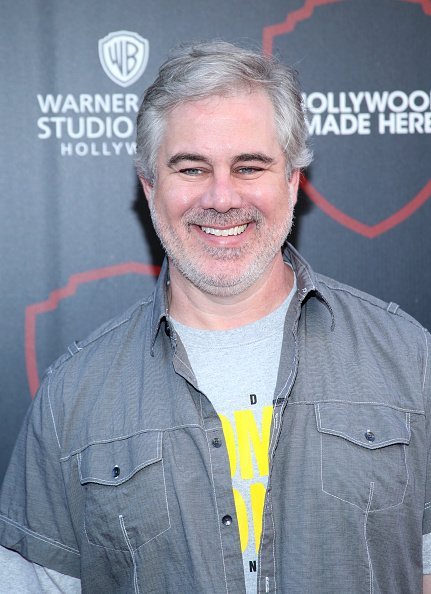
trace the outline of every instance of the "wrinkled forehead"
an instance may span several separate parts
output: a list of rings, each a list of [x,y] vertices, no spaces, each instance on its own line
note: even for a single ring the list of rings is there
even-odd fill
[[[274,142],[281,146],[280,140],[277,133],[277,125],[275,112],[273,104],[267,92],[260,88],[254,89],[247,88],[223,93],[216,93],[179,102],[169,110],[165,118],[159,145],[159,151],[169,145],[192,139],[209,144],[217,139],[222,140],[224,130],[226,145],[243,138],[246,143],[252,139],[256,142],[261,138],[262,143]]]

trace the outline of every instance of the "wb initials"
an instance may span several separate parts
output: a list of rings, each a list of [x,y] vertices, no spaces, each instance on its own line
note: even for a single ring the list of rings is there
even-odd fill
[[[110,46],[108,49],[111,63],[117,66],[123,77],[128,77],[129,73],[133,71],[136,67],[138,50],[135,45],[126,40],[118,40],[115,44]]]
[[[127,31],[120,31],[111,33],[99,41],[99,58],[102,66],[105,72],[112,81],[121,86],[125,87],[129,86],[138,80],[143,73],[148,62],[149,50],[149,42],[136,33]]]

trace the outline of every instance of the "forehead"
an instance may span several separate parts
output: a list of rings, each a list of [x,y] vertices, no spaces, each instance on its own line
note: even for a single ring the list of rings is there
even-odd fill
[[[259,150],[264,144],[269,148],[273,145],[279,145],[276,132],[274,108],[270,99],[265,91],[260,90],[249,92],[243,92],[227,96],[214,95],[203,99],[181,103],[169,112],[166,122],[165,130],[160,147],[160,153],[169,153],[187,150],[218,150],[223,148],[227,151],[237,148],[241,151],[250,150]]]

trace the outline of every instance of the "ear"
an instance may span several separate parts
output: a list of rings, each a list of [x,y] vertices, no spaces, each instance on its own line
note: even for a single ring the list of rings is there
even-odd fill
[[[293,202],[293,205],[296,205],[298,194],[298,190],[300,178],[300,170],[298,169],[292,172],[289,182],[289,190],[291,198]]]
[[[154,183],[149,180],[144,178],[143,176],[139,176],[139,179],[143,188],[146,199],[149,201],[153,190],[154,188]]]

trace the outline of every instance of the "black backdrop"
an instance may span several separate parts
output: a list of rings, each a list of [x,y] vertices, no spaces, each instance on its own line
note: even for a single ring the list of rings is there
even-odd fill
[[[73,342],[150,291],[162,258],[133,169],[134,117],[139,99],[172,45],[185,40],[221,38],[276,53],[282,60],[294,64],[301,73],[316,159],[304,177],[292,240],[315,269],[388,300],[395,301],[425,325],[431,327],[429,254],[431,213],[430,146],[431,0],[249,0],[246,4],[227,0],[169,0],[76,0],[19,0],[2,4],[0,47],[1,121],[0,165],[1,324],[0,391],[0,479],[4,472],[22,418],[46,366]]]

